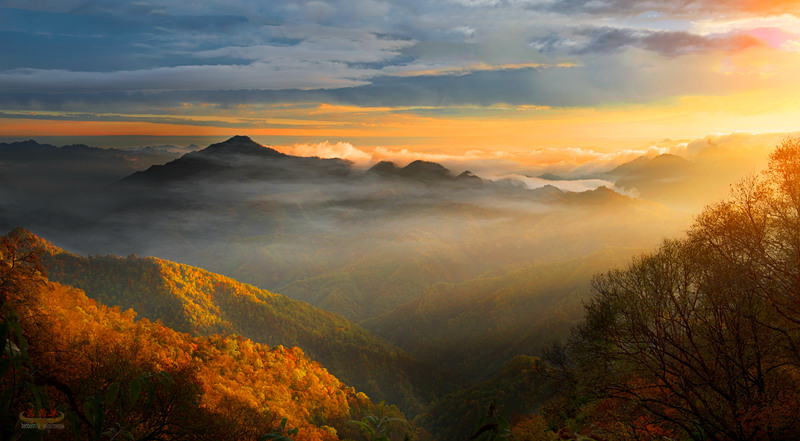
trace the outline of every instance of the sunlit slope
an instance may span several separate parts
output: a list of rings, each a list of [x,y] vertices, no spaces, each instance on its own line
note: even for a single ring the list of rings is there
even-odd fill
[[[522,354],[540,354],[543,347],[568,334],[570,327],[583,316],[582,304],[590,295],[590,282],[593,275],[623,263],[640,250],[631,248],[608,248],[596,253],[576,259],[551,263],[520,263],[509,269],[498,269],[471,280],[455,284],[440,283],[430,288],[419,298],[392,311],[361,323],[367,328],[407,350],[416,357],[446,369],[457,371],[471,378],[481,380],[489,377],[516,356]]]
[[[300,348],[269,347],[239,336],[193,336],[173,330],[161,323],[137,318],[135,311],[109,307],[87,297],[82,290],[49,281],[37,271],[33,260],[16,260],[15,265],[5,265],[27,253],[25,238],[13,237],[8,241],[2,237],[3,278],[15,282],[3,286],[3,342],[8,338],[15,346],[13,370],[7,354],[2,357],[6,368],[0,376],[8,400],[0,412],[0,432],[4,439],[17,439],[30,430],[19,429],[19,416],[34,405],[41,409],[57,408],[68,416],[62,423],[69,429],[49,432],[58,439],[96,439],[102,433],[111,438],[255,441],[279,427],[283,418],[287,418],[287,428],[298,427],[297,441],[331,441],[358,436],[358,431],[347,421],[375,413],[375,406],[368,398],[337,379],[318,363],[310,360]],[[5,319],[10,316],[19,317],[19,322]]]
[[[400,349],[341,317],[298,301],[197,268],[154,258],[99,256],[84,257],[59,251],[53,247],[44,261],[52,280],[85,290],[88,296],[106,304],[134,309],[140,316],[160,321],[174,329],[196,335],[235,334],[269,345],[299,346],[313,359],[322,363],[342,380],[376,399],[397,403],[412,411],[454,385],[434,369],[414,361]]]

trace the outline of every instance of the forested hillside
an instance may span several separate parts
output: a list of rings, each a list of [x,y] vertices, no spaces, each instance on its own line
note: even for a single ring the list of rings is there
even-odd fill
[[[542,349],[553,341],[567,336],[571,327],[582,318],[583,304],[591,295],[590,281],[593,274],[607,270],[625,261],[635,251],[627,248],[609,248],[585,257],[554,263],[520,263],[509,269],[499,269],[485,273],[481,277],[457,284],[437,284],[413,301],[378,317],[364,322],[365,327],[399,345],[417,358],[460,373],[475,381],[482,381],[493,375],[519,354],[541,354]]]
[[[507,432],[503,433],[503,429],[510,431],[513,423],[517,425],[528,415],[539,408],[554,392],[554,383],[547,364],[540,359],[526,356],[518,356],[502,368],[490,379],[452,394],[434,403],[425,414],[419,416],[415,421],[437,435],[440,440],[462,440],[483,435],[481,439],[515,439]],[[529,439],[522,436],[523,441]]]
[[[59,249],[25,231],[16,230],[14,234],[28,235],[46,253],[42,262],[52,280],[84,290],[87,295],[101,303],[134,310],[142,317],[160,321],[170,328],[195,335],[236,334],[260,343],[270,345],[299,346],[313,359],[320,362],[343,381],[375,399],[399,404],[407,411],[417,413],[427,403],[456,388],[458,384],[451,375],[446,375],[432,365],[425,365],[413,359],[402,350],[339,316],[285,296],[268,292],[204,270],[155,258],[100,256],[81,257]]]
[[[174,440],[260,440],[269,433],[275,439],[290,435],[297,440],[359,439],[358,426],[348,422],[377,412],[402,418],[401,413],[388,407],[378,409],[367,397],[340,382],[317,363],[310,361],[299,348],[269,347],[238,336],[193,337],[146,319],[134,319],[137,313],[104,306],[87,297],[79,290],[47,280],[25,235],[12,235],[0,239],[0,274],[1,312],[0,341],[5,349],[0,362],[0,431],[3,439],[39,439],[88,440],[97,439]],[[44,431],[22,428],[22,416],[37,417],[45,414],[63,425]],[[414,431],[408,425],[401,432]]]

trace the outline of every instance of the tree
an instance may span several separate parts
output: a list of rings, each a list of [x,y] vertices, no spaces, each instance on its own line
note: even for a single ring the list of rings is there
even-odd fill
[[[772,153],[769,169],[761,175],[746,179],[733,188],[730,199],[706,208],[684,239],[665,242],[656,252],[634,260],[628,268],[599,275],[592,281],[596,297],[586,305],[586,321],[575,330],[570,347],[586,390],[592,390],[598,399],[618,403],[601,407],[626,423],[638,439],[656,438],[669,434],[679,438],[741,440],[782,439],[798,430],[800,379],[800,208],[800,140],[787,140]]]
[[[41,264],[40,254],[36,251],[32,239],[28,233],[21,229],[16,229],[4,236],[0,237],[0,305],[4,319],[7,308],[25,301],[32,290],[42,285],[45,279],[43,266]]]
[[[709,260],[725,266],[756,294],[766,299],[779,315],[773,322],[764,324],[780,335],[783,345],[795,366],[800,362],[800,139],[784,141],[770,156],[769,167],[760,179],[756,177],[745,180],[734,188],[731,199],[712,205],[700,216],[688,237]]]
[[[45,389],[33,383],[31,361],[28,352],[28,343],[23,334],[17,307],[25,303],[45,282],[44,270],[41,265],[39,256],[33,249],[31,237],[22,230],[18,229],[0,238],[0,439],[9,439],[17,420],[15,411],[21,403],[34,402],[41,406],[48,401]]]

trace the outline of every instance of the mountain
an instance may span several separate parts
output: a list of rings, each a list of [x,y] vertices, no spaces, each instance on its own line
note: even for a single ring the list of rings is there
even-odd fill
[[[398,348],[341,317],[299,301],[196,268],[155,258],[96,256],[84,257],[64,251],[29,233],[15,233],[29,235],[44,255],[43,261],[51,280],[84,290],[88,296],[104,304],[137,311],[139,315],[153,321],[158,320],[173,329],[195,335],[234,334],[268,345],[299,346],[313,359],[322,363],[337,377],[379,401],[384,400],[401,405],[403,409],[415,413],[425,404],[458,385],[445,373],[414,360]]]
[[[590,281],[592,276],[626,262],[629,257],[641,250],[625,248],[610,248],[574,260],[543,263],[517,264],[505,271],[496,269],[471,280],[458,283],[438,283],[429,288],[419,297],[386,313],[361,322],[366,328],[403,348],[417,358],[445,369],[458,372],[473,380],[485,380],[519,354],[540,354],[543,348],[554,340],[566,337],[572,325],[582,318],[583,310],[582,304],[590,295]]]
[[[397,166],[397,165],[390,161],[380,161],[368,169],[367,173],[375,174],[383,176],[400,176],[400,172],[401,168]]]
[[[107,185],[139,170],[174,159],[177,155],[173,153],[141,150],[136,151],[96,148],[80,144],[59,147],[30,140],[13,143],[0,143],[0,229],[8,229],[20,225],[35,227],[54,236],[68,230],[74,232],[82,226],[92,224],[119,201],[118,197],[109,195]]]
[[[351,320],[359,320],[380,315],[416,298],[430,286],[443,281],[455,282],[469,277],[476,266],[481,266],[474,259],[461,253],[445,242],[433,239],[427,244],[430,251],[413,259],[384,249],[364,253],[363,257],[350,261],[344,266],[315,274],[292,281],[277,288],[294,298],[309,302],[323,309],[341,314]]]
[[[452,173],[449,169],[438,163],[420,160],[416,160],[403,167],[399,167],[391,161],[382,161],[374,165],[364,173],[368,176],[372,175],[386,178],[403,180],[425,184],[444,183],[451,182],[468,183],[478,185],[484,182],[481,178],[466,170],[457,176]]]
[[[343,160],[288,156],[240,135],[135,174],[93,191],[70,192],[52,200],[8,194],[16,202],[4,204],[0,225],[25,225],[63,247],[83,254],[150,255],[203,268],[321,307],[357,322],[378,316],[417,298],[436,283],[460,283],[480,276],[487,271],[519,262],[569,260],[624,241],[640,245],[655,245],[661,236],[684,226],[684,219],[655,204],[625,196],[605,188],[580,193],[564,191],[552,186],[530,189],[520,181],[494,182],[465,172],[457,176],[440,164],[417,160],[401,168],[387,162],[376,164],[370,171],[362,172]]]
[[[162,163],[175,158],[176,153],[150,151],[146,150],[130,151],[92,147],[80,144],[59,147],[48,144],[41,144],[33,140],[11,143],[0,143],[0,169],[4,178],[0,181],[0,185],[12,188],[16,191],[44,193],[46,190],[63,192],[103,185],[152,165]]]
[[[641,157],[617,167],[603,174],[603,177],[613,181],[618,185],[630,188],[639,186],[652,185],[659,183],[672,183],[684,181],[694,175],[695,171],[693,163],[682,157],[671,154],[664,154],[651,158]]]
[[[19,205],[1,203],[6,223],[32,225],[30,229],[77,254],[51,249],[45,261],[54,280],[83,289],[91,298],[174,328],[197,337],[223,334],[234,353],[236,337],[267,345],[297,346],[311,359],[323,363],[337,378],[374,398],[398,404],[408,415],[419,414],[426,405],[470,382],[485,381],[519,355],[538,355],[542,347],[564,333],[575,319],[592,273],[685,227],[685,219],[665,207],[604,188],[583,192],[568,192],[550,185],[532,190],[524,180],[487,181],[467,172],[457,175],[440,164],[418,160],[403,167],[381,162],[365,173],[344,160],[292,157],[243,137],[236,137],[111,182],[91,192],[65,192],[58,198],[18,198]],[[133,254],[160,256],[141,259]]]
[[[383,161],[376,164],[366,172],[383,176],[410,179],[428,183],[436,181],[453,179],[454,177],[448,169],[440,164],[432,162],[420,160],[416,160],[401,168],[388,161]]]
[[[122,180],[120,184],[160,184],[179,181],[207,179],[242,180],[254,179],[267,180],[294,180],[349,176],[353,171],[348,161],[337,159],[328,159],[301,157],[287,155],[257,143],[245,136],[235,136],[223,142],[213,144],[201,150],[189,153],[175,160],[162,165],[156,165],[145,170],[134,173]]]
[[[754,172],[754,163],[745,156],[706,153],[689,160],[676,155],[666,154],[650,158],[642,157],[618,167],[602,175],[603,179],[614,181],[617,187],[630,190],[641,198],[657,202],[682,211],[695,212],[717,199],[725,197],[731,184],[739,181],[741,177]]]
[[[480,177],[474,174],[470,171],[469,170],[465,170],[455,178],[462,181],[466,181],[476,183],[481,183],[484,181]]]
[[[292,438],[299,441],[355,439],[361,434],[350,422],[376,413],[404,419],[394,406],[377,406],[364,395],[343,384],[318,363],[311,361],[299,347],[267,346],[236,335],[191,336],[147,319],[135,319],[136,311],[107,306],[87,297],[81,290],[46,280],[36,269],[35,259],[30,259],[30,235],[19,229],[3,238],[0,260],[5,282],[13,279],[15,290],[3,283],[3,318],[13,313],[17,320],[4,320],[0,335],[0,345],[15,348],[2,356],[3,405],[0,409],[0,438],[5,439],[24,439],[30,430],[19,424],[24,415],[39,416],[38,410],[57,414],[64,430],[51,429],[47,432],[58,439],[100,439],[101,435],[109,438],[244,441],[264,440],[270,432],[285,434],[291,428],[300,428]],[[415,427],[404,426],[413,435]]]
[[[640,157],[599,175],[601,179],[613,181],[618,188],[630,190],[642,198],[660,203],[683,210],[694,210],[700,208],[708,202],[708,196],[701,198],[696,189],[701,186],[704,190],[703,195],[709,191],[709,187],[727,188],[729,184],[733,182],[732,177],[725,173],[720,177],[716,177],[718,166],[694,162],[673,154],[663,154],[652,158]]]

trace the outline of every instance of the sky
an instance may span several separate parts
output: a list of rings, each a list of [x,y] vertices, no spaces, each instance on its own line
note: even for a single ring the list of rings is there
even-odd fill
[[[181,0],[0,0],[0,140],[48,137],[92,140],[112,136],[148,137],[152,140],[223,139],[240,133],[288,152],[362,158],[401,156],[481,158],[580,163],[583,158],[625,157],[681,149],[703,137],[797,132],[800,125],[800,2],[783,0],[321,0],[300,1],[230,0],[191,1]]]

